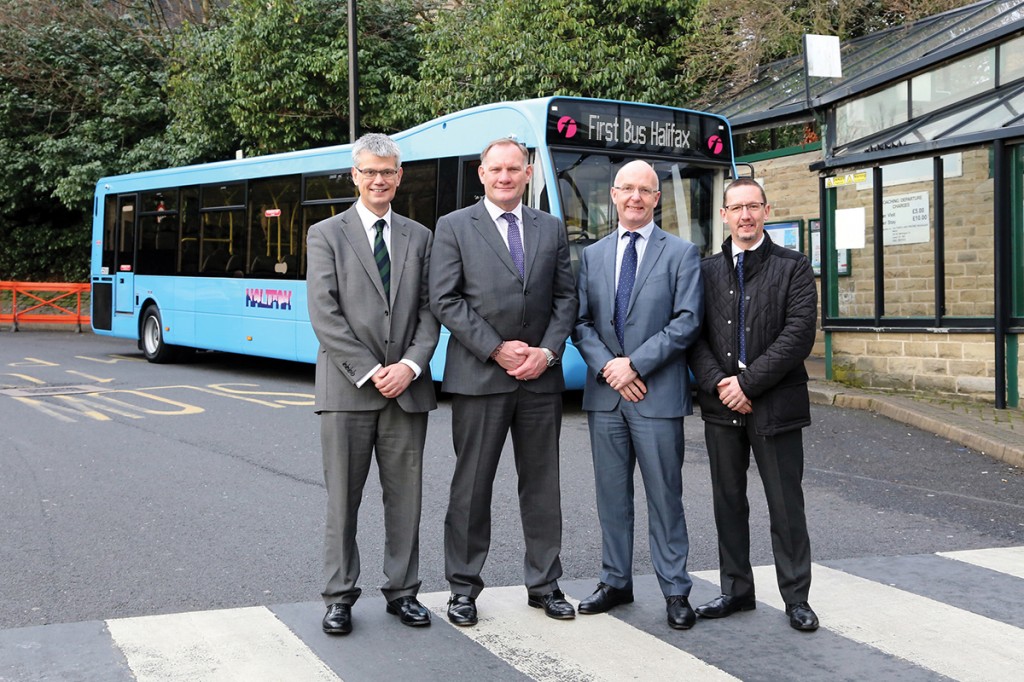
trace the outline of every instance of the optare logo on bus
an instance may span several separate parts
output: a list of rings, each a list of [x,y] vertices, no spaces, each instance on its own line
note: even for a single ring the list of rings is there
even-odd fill
[[[567,139],[569,139],[575,136],[578,130],[577,122],[571,116],[562,116],[557,123],[557,131]]]
[[[246,291],[246,307],[269,309],[292,310],[291,301],[293,292],[289,290],[263,289],[255,288],[248,288]]]

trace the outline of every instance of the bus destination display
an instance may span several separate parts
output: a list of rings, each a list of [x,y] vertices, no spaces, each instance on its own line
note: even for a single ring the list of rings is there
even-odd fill
[[[548,144],[613,149],[673,155],[696,156],[706,159],[718,159],[728,162],[731,158],[729,130],[722,118],[705,114],[636,105],[570,100],[554,100],[549,107],[547,127]]]

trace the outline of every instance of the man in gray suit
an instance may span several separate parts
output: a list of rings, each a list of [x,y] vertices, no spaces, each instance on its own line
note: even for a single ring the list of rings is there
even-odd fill
[[[316,366],[315,408],[321,419],[321,441],[328,502],[325,549],[324,632],[347,635],[352,629],[351,607],[362,592],[357,585],[360,567],[356,536],[358,511],[372,456],[375,451],[383,492],[385,530],[384,593],[387,612],[398,616],[405,626],[430,625],[429,611],[415,598],[420,585],[418,566],[423,452],[429,411],[437,407],[428,365],[439,338],[439,325],[429,309],[427,284],[432,234],[425,226],[391,212],[391,204],[402,177],[399,146],[385,135],[368,134],[354,144],[352,176],[360,194],[355,206],[310,228],[308,236],[308,305],[311,322],[320,344]]]
[[[580,312],[572,339],[589,367],[582,406],[587,411],[596,481],[597,506],[602,532],[602,573],[596,592],[579,604],[580,614],[603,613],[618,605],[633,602],[632,568],[634,533],[633,471],[638,462],[647,496],[652,562],[666,602],[668,624],[675,629],[690,629],[697,619],[687,599],[693,582],[687,572],[688,537],[682,501],[681,471],[684,453],[683,417],[692,413],[686,352],[698,335],[703,311],[699,253],[694,244],[662,231],[652,219],[660,195],[658,175],[648,163],[634,160],[619,169],[611,194],[618,213],[619,229],[583,251],[578,281]]]
[[[450,332],[442,389],[452,394],[453,438],[456,460],[445,524],[445,571],[452,590],[447,616],[454,625],[468,626],[477,623],[476,599],[484,585],[480,576],[490,545],[492,486],[503,445],[510,431],[519,480],[519,501],[526,548],[525,570],[528,604],[557,619],[572,619],[576,613],[557,586],[560,575],[561,516],[559,472],[559,442],[564,378],[558,363],[577,313],[566,230],[557,218],[522,205],[522,197],[532,174],[526,147],[508,137],[490,143],[481,155],[480,178],[486,191],[483,201],[442,217],[437,224],[430,273],[430,308]]]

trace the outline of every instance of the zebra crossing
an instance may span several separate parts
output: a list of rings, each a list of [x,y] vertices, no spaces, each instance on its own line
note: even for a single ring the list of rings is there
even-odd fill
[[[383,598],[364,598],[353,608],[354,632],[346,637],[328,637],[319,630],[323,609],[319,602],[263,606],[30,627],[0,631],[0,682],[121,680],[142,682],[193,681],[344,681],[410,679],[533,680],[555,682],[593,680],[985,680],[1024,680],[1024,546],[920,555],[834,560],[814,564],[811,602],[823,624],[817,633],[802,633],[789,629],[771,565],[755,568],[758,609],[719,620],[700,620],[692,630],[680,632],[666,626],[664,602],[653,575],[637,579],[634,603],[603,614],[555,622],[527,605],[524,587],[489,587],[478,599],[480,622],[472,628],[454,628],[445,619],[447,592],[419,595],[435,616],[431,628],[407,628],[385,612]],[[694,572],[694,605],[718,595],[717,571]],[[560,585],[571,598],[579,599],[591,593],[595,581],[570,581]]]

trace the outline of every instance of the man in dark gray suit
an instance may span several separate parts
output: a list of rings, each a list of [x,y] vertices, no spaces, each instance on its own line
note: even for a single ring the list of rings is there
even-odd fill
[[[351,607],[362,592],[357,585],[360,567],[356,536],[358,511],[372,456],[375,451],[383,492],[385,530],[384,593],[388,613],[397,615],[405,626],[430,625],[429,611],[415,598],[420,585],[418,566],[423,452],[429,411],[437,407],[428,365],[439,338],[439,324],[429,310],[428,271],[433,234],[425,226],[391,212],[391,204],[402,177],[399,146],[385,135],[368,134],[354,144],[352,176],[360,192],[354,207],[309,228],[307,281],[309,315],[320,345],[316,366],[315,409],[321,417],[321,441],[328,502],[325,549],[324,632],[344,635],[352,630]]]
[[[456,460],[445,524],[446,575],[452,589],[447,618],[456,625],[470,626],[477,622],[476,600],[484,585],[480,575],[490,546],[492,485],[503,445],[510,431],[519,481],[519,501],[526,548],[525,577],[529,604],[556,619],[572,619],[576,614],[559,589],[561,532],[559,446],[564,380],[558,361],[577,314],[577,304],[565,227],[555,217],[522,205],[522,196],[532,174],[526,147],[509,138],[494,141],[482,152],[479,173],[486,195],[479,203],[442,217],[437,224],[430,273],[430,307],[450,332],[442,389],[452,394],[453,438]]]
[[[603,613],[618,605],[633,602],[632,568],[634,533],[633,471],[639,463],[647,497],[652,563],[666,601],[668,625],[676,629],[690,629],[697,619],[687,600],[693,583],[687,572],[688,536],[681,496],[684,449],[683,417],[692,413],[686,353],[698,336],[703,310],[699,252],[693,244],[661,230],[652,219],[660,196],[658,175],[647,162],[633,160],[618,171],[611,194],[618,213],[619,229],[583,251],[578,282],[580,313],[572,339],[589,367],[582,405],[588,414],[603,551],[601,579],[596,591],[578,605],[580,614]]]

